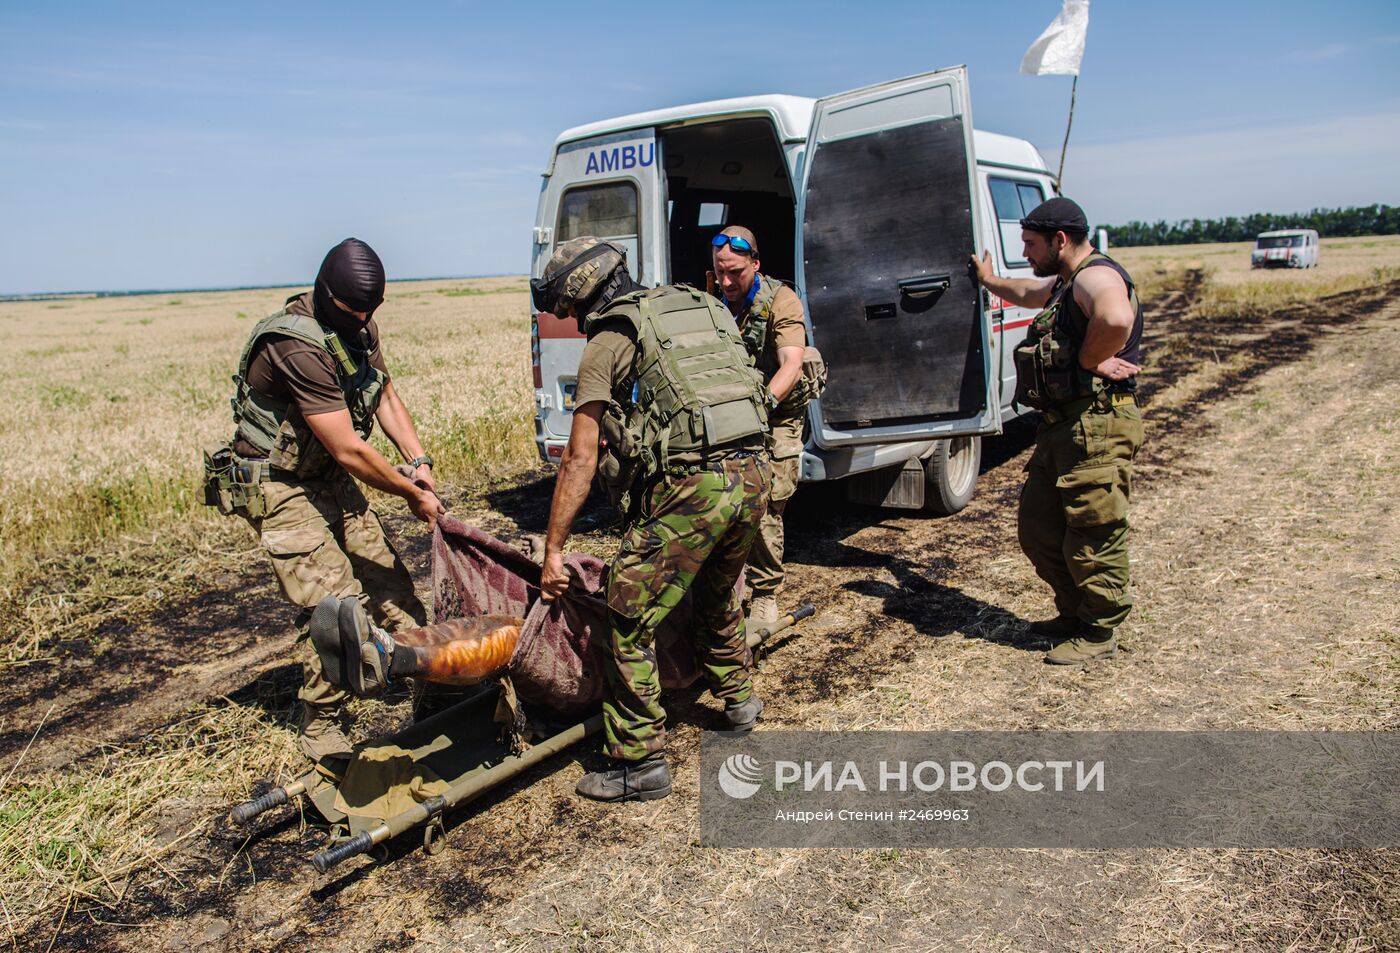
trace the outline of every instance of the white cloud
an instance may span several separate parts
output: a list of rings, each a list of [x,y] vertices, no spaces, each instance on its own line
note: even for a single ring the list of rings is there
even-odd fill
[[[1333,59],[1348,53],[1352,48],[1347,44],[1336,42],[1294,54],[1293,59],[1314,61],[1319,60]]]
[[[1400,111],[1293,125],[1266,127],[1078,146],[1071,142],[1065,173],[1065,192],[1080,201],[1095,221],[1110,222],[1219,216],[1381,203],[1400,204],[1400,179],[1394,174],[1394,156],[1400,153]]]

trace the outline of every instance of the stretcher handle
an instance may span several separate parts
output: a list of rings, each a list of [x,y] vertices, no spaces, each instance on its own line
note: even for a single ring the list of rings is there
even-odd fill
[[[780,617],[771,628],[758,629],[748,633],[746,637],[746,642],[750,648],[755,647],[790,627],[815,614],[815,606],[809,601],[792,612]]]
[[[374,843],[370,833],[365,831],[335,846],[317,853],[313,858],[313,865],[318,872],[324,874],[331,868],[351,857],[368,852]]]
[[[231,810],[230,817],[234,824],[244,825],[263,813],[275,807],[289,803],[291,799],[305,792],[307,787],[304,781],[298,780],[288,785],[275,788],[259,797],[238,805]]]

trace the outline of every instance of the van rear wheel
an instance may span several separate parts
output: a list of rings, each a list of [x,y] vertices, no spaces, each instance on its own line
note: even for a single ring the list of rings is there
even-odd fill
[[[925,509],[935,514],[950,515],[962,510],[973,497],[980,466],[981,436],[961,436],[938,441],[932,454],[923,461],[926,482]]]

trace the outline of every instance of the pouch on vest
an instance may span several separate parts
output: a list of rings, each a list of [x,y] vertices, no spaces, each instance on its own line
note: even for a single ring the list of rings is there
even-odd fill
[[[816,347],[806,346],[803,351],[802,372],[789,393],[779,404],[779,410],[784,412],[800,410],[823,393],[827,384],[828,370],[820,351]]]
[[[302,418],[288,418],[281,422],[268,455],[269,462],[274,468],[291,473],[296,479],[305,480],[314,479],[324,476],[334,462],[334,458],[315,436]]]
[[[264,336],[275,335],[293,338],[328,352],[336,367],[341,389],[355,429],[365,440],[370,436],[387,376],[368,362],[368,338],[363,341],[365,354],[363,364],[355,359],[338,334],[323,327],[313,317],[284,310],[259,321],[244,347],[235,379],[236,391],[232,402],[236,439],[241,439],[269,458],[273,468],[292,473],[297,479],[311,479],[324,476],[334,460],[287,402],[252,390],[247,383],[248,368],[257,344]]]
[[[1085,375],[1078,365],[1078,347],[1057,325],[1059,303],[1058,298],[1035,317],[1025,339],[1013,350],[1013,361],[1018,375],[1014,403],[1040,410],[1051,410],[1092,392],[1080,382]]]
[[[629,427],[623,407],[610,401],[600,421],[600,431],[603,443],[600,449],[597,480],[611,504],[626,512],[630,509],[633,494],[640,472],[640,433]]]
[[[203,451],[204,472],[203,491],[203,501],[206,506],[215,506],[222,515],[231,515],[234,511],[230,488],[233,483],[234,456],[230,446],[220,445],[206,446]]]
[[[261,485],[265,476],[262,463],[250,463],[239,458],[228,445],[217,445],[204,448],[204,503],[217,508],[222,515],[240,514],[255,520],[265,515],[266,507]]]

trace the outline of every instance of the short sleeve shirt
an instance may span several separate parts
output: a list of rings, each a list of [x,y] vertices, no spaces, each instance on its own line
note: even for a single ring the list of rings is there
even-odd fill
[[[756,356],[760,367],[770,367],[776,369],[780,363],[778,356],[780,349],[786,347],[806,348],[806,331],[804,321],[804,312],[800,299],[794,291],[786,286],[782,286],[774,297],[772,305],[772,316],[763,355]],[[748,308],[736,319],[742,328],[748,316]]]
[[[247,375],[248,386],[256,392],[291,405],[293,416],[305,416],[347,409],[336,363],[328,351],[301,340],[270,334],[261,340],[250,357]],[[372,318],[367,326],[371,365],[389,377],[380,346],[377,324]],[[288,300],[287,311],[309,317],[313,314],[312,294],[308,292]],[[253,445],[242,439],[236,439],[233,449],[241,455],[252,457],[261,455]]]
[[[249,361],[247,380],[252,389],[269,397],[289,403],[303,416],[347,409],[336,363],[328,351],[298,339],[268,335],[255,349]],[[371,365],[387,375],[376,323],[372,318],[367,326]],[[313,314],[310,292],[289,300],[287,309],[293,313],[309,316]]]
[[[608,402],[614,398],[630,377],[637,350],[634,328],[626,318],[605,323],[589,338],[580,361],[577,378],[575,397],[576,408],[595,401]]]

